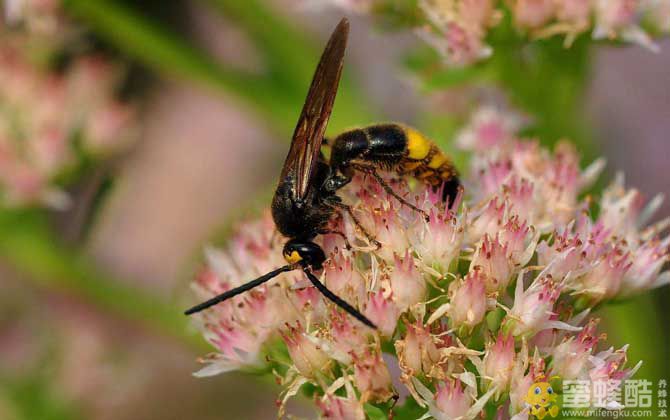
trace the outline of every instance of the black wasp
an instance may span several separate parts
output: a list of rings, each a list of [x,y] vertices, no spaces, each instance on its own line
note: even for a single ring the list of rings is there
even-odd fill
[[[278,231],[288,239],[283,249],[283,255],[288,264],[243,285],[221,294],[186,311],[187,315],[198,312],[258,286],[284,272],[301,268],[310,281],[322,294],[358,320],[375,329],[374,324],[353,307],[326,288],[313,273],[321,269],[326,257],[322,248],[312,241],[317,235],[329,233],[343,234],[328,230],[328,223],[333,215],[345,210],[372,243],[378,244],[358,222],[351,208],[337,196],[337,191],[351,181],[356,170],[373,176],[389,194],[426,217],[425,213],[395,193],[377,172],[379,168],[410,175],[437,188],[443,188],[443,198],[452,204],[459,187],[457,172],[448,157],[431,141],[414,129],[395,123],[374,125],[345,132],[334,139],[329,162],[320,151],[339,84],[349,29],[348,20],[342,19],[329,39],[316,70],[297,124],[272,202],[272,215]]]

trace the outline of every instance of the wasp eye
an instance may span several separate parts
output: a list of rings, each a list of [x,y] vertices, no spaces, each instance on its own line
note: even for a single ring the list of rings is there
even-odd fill
[[[541,391],[540,387],[536,387],[534,391],[535,394],[538,395],[542,392]]]
[[[553,393],[553,389],[550,387],[548,387],[547,392],[548,394],[552,394]]]

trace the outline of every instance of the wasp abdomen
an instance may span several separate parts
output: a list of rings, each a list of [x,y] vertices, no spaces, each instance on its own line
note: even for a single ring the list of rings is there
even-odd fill
[[[346,173],[351,164],[359,163],[372,164],[390,169],[396,166],[402,159],[405,153],[407,143],[404,131],[398,126],[394,124],[386,124],[366,127],[345,132],[338,136],[333,143],[330,162],[331,167]]]
[[[410,174],[420,180],[434,186],[438,186],[445,182],[449,183],[457,180],[458,174],[450,158],[432,141],[416,130],[410,127],[403,127],[407,141],[407,152],[399,164],[398,172]]]
[[[330,166],[346,174],[352,164],[366,164],[396,171],[401,174],[408,174],[432,186],[439,187],[445,183],[445,197],[450,197],[452,202],[459,185],[458,174],[453,164],[446,154],[432,141],[413,128],[393,123],[370,126],[345,132],[336,138],[333,144]]]

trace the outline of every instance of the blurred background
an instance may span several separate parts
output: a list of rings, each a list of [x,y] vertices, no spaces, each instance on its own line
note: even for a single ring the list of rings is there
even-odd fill
[[[279,389],[271,381],[237,373],[204,379],[192,378],[197,358],[210,350],[180,313],[192,301],[188,286],[204,245],[223,236],[231,221],[268,195],[273,187],[321,46],[344,12],[295,0],[257,1],[73,1],[65,1],[68,18],[85,29],[83,48],[121,62],[123,100],[134,107],[136,136],[132,143],[67,187],[72,203],[67,210],[2,210],[0,229],[0,419],[235,419],[274,418]],[[581,143],[587,156],[604,155],[608,161],[608,176],[621,169],[629,183],[651,197],[658,192],[670,193],[667,174],[670,159],[670,42],[661,41],[658,55],[638,47],[602,46],[591,49],[586,98],[581,103],[592,143]],[[408,53],[421,43],[410,31],[383,31],[367,17],[350,15],[352,32],[345,68],[345,83],[337,100],[330,132],[380,119],[434,127],[423,114],[447,114],[472,105],[474,94],[459,92],[422,94],[403,64]],[[646,360],[640,378],[668,378],[670,294],[667,288],[602,310],[612,346],[631,343],[630,358]],[[291,412],[314,418],[313,413],[297,401]],[[448,133],[429,128],[446,143]],[[670,209],[666,202],[659,214],[667,217]]]

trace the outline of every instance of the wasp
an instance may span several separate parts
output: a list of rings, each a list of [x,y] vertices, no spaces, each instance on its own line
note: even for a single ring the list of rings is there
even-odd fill
[[[428,217],[423,211],[408,202],[394,191],[377,172],[381,169],[410,175],[436,188],[443,188],[443,198],[452,204],[459,188],[458,174],[450,160],[435,144],[416,130],[397,123],[379,124],[351,130],[341,134],[333,140],[328,161],[321,151],[325,131],[337,93],[349,31],[349,24],[346,18],[340,21],[329,40],[318,64],[293,136],[271,205],[273,219],[278,231],[288,239],[283,248],[283,256],[287,264],[256,279],[204,302],[186,311],[186,315],[196,313],[258,286],[285,272],[301,269],[313,285],[327,298],[367,326],[375,328],[374,324],[357,310],[329,290],[313,273],[321,270],[326,257],[324,250],[313,240],[319,235],[333,233],[346,237],[343,233],[329,230],[329,222],[334,215],[345,212],[372,243],[379,245],[360,224],[351,207],[343,202],[336,192],[351,181],[356,171],[371,175],[395,199]]]

